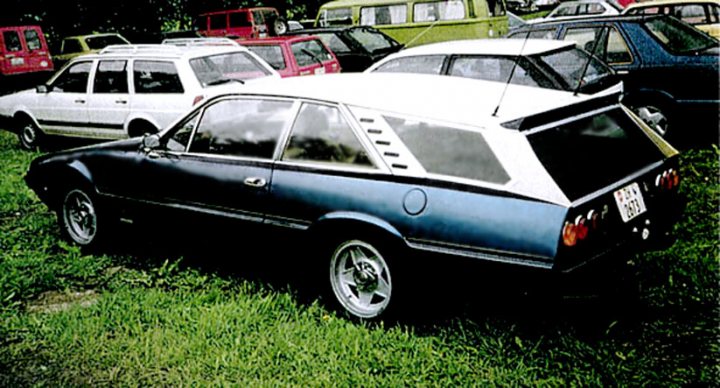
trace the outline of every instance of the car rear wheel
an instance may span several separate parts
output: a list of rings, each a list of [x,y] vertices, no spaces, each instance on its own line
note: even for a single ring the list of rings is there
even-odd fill
[[[23,119],[18,127],[18,137],[21,148],[28,150],[35,150],[40,144],[42,140],[43,136],[42,132],[35,124],[32,120],[28,119]]]
[[[99,220],[96,201],[91,193],[87,190],[79,188],[74,188],[67,191],[62,200],[61,208],[58,215],[63,233],[68,239],[77,244],[83,246],[87,246],[96,245],[99,240]]]
[[[371,243],[360,239],[341,240],[332,254],[330,262],[330,279],[332,291],[335,299],[342,309],[355,318],[366,319],[374,319],[380,317],[388,308],[393,300],[393,280],[389,264],[389,258],[385,257],[377,247]]]
[[[275,18],[271,23],[271,31],[274,36],[278,36],[286,34],[288,32],[289,28],[288,24],[286,20],[282,18]]]
[[[666,112],[662,109],[653,105],[645,105],[633,108],[634,112],[652,129],[658,133],[661,137],[667,137],[668,131],[670,129],[669,120]]]

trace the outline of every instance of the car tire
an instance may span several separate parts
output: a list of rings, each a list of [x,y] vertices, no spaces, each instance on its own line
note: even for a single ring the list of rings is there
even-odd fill
[[[102,215],[99,214],[99,210],[97,198],[90,190],[80,186],[76,186],[64,191],[60,202],[57,214],[63,236],[68,240],[82,247],[98,247],[103,237],[107,232],[104,228],[106,224]]]
[[[269,31],[272,36],[280,36],[286,34],[289,30],[289,26],[287,22],[284,18],[280,17],[271,21]]]
[[[44,134],[30,118],[25,118],[20,120],[19,124],[17,128],[17,132],[19,143],[22,149],[33,151],[37,149],[43,140]]]
[[[390,312],[397,310],[398,290],[398,271],[392,260],[392,251],[387,244],[382,244],[373,239],[361,237],[359,238],[347,238],[335,239],[336,243],[331,251],[329,264],[330,288],[329,292],[336,308],[354,319],[370,321],[388,317]]]

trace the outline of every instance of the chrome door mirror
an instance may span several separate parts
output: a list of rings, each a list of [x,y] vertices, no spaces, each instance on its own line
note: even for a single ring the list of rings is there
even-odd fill
[[[147,153],[151,150],[158,148],[160,145],[160,136],[157,134],[154,134],[150,135],[145,135],[142,140],[142,144],[143,148]]]
[[[53,88],[45,84],[41,84],[36,86],[36,92],[38,93],[45,94],[49,93],[52,89]]]

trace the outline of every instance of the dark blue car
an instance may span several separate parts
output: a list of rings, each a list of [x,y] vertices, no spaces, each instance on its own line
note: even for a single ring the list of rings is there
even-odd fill
[[[677,219],[678,153],[618,102],[618,94],[589,97],[561,91],[452,77],[402,74],[346,74],[288,79],[242,86],[242,93],[211,98],[161,133],[47,155],[33,161],[25,181],[56,214],[65,237],[84,247],[103,241],[118,244],[123,240],[112,227],[120,220],[162,220],[163,229],[171,225],[196,227],[196,220],[209,218],[216,229],[221,221],[292,232],[313,243],[307,252],[297,248],[295,260],[303,260],[309,270],[320,264],[336,304],[354,317],[372,319],[397,306],[396,297],[405,291],[402,280],[422,259],[434,258],[434,266],[445,267],[457,258],[565,272],[613,252],[624,251],[665,235]],[[236,232],[250,244],[258,238]],[[278,232],[267,238],[282,244]]]
[[[654,16],[620,16],[587,18],[529,24],[508,35],[514,38],[539,38],[569,40],[577,42],[578,46],[596,54],[613,68],[624,82],[626,94],[622,102],[631,108],[660,134],[673,140],[708,141],[717,142],[718,133],[719,81],[719,42],[691,26],[671,16],[658,15]]]

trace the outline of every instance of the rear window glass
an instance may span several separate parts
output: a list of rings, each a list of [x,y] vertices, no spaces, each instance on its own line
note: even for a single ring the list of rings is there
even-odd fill
[[[538,158],[559,186],[572,201],[592,193],[627,176],[652,163],[660,160],[663,156],[661,152],[640,128],[629,117],[619,108],[528,135],[528,139]]]
[[[298,66],[306,66],[334,59],[330,53],[319,40],[309,40],[295,43],[291,45],[292,52],[295,57]]]
[[[385,120],[392,127],[403,142],[428,173],[443,175],[499,184],[504,184],[511,179],[482,135],[477,132],[424,122],[385,116]]]
[[[649,20],[644,23],[646,27],[656,39],[662,45],[670,52],[683,54],[695,52],[718,46],[718,41],[702,32],[678,20],[670,18],[657,18]]]
[[[445,60],[445,56],[441,55],[421,55],[419,56],[403,57],[388,61],[374,70],[374,72],[406,73],[425,74],[440,74],[443,64]]]
[[[38,33],[34,30],[29,29],[24,31],[24,33],[26,44],[29,50],[37,50],[41,49],[41,42]]]
[[[318,36],[334,53],[346,53],[351,51],[350,47],[344,42],[334,33],[319,33],[314,35]]]
[[[232,81],[233,80],[244,80],[257,78],[266,76],[271,73],[249,54],[244,52],[237,52],[233,53],[221,54],[192,59],[190,65],[199,81],[204,87]]]
[[[6,51],[10,52],[21,51],[22,47],[20,39],[18,33],[15,31],[3,31],[3,37]]]
[[[389,39],[381,33],[367,28],[357,28],[349,31],[348,34],[352,39],[356,41],[368,51],[372,53],[376,51],[390,48],[398,45],[396,42]]]
[[[247,45],[246,47],[254,53],[258,55],[275,69],[277,70],[281,70],[286,68],[286,63],[282,52],[282,48],[278,45]]]
[[[110,45],[120,45],[129,44],[125,40],[115,35],[110,35],[106,36],[90,37],[85,38],[85,41],[90,50],[99,50],[104,48]]]

